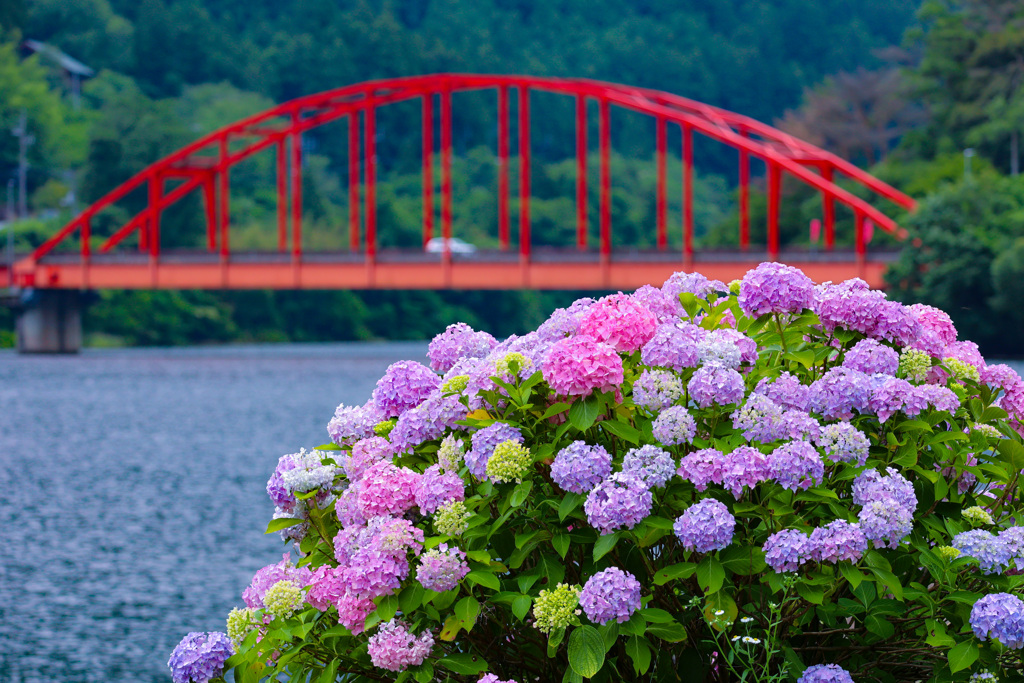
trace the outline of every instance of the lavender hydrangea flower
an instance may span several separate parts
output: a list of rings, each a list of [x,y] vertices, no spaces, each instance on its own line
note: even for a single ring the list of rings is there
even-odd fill
[[[1024,526],[1014,526],[1005,529],[999,532],[999,537],[1006,545],[1011,554],[1011,557],[1016,561],[1018,568],[1022,568],[1021,563],[1024,558]]]
[[[685,549],[703,553],[726,548],[731,544],[735,529],[735,518],[724,504],[712,498],[707,498],[686,509],[683,514],[677,518],[673,526],[675,534]]]
[[[338,445],[350,445],[361,439],[367,438],[374,435],[373,427],[386,418],[376,405],[371,401],[361,406],[347,406],[343,404],[339,405],[327,426],[328,433],[332,441]]]
[[[325,453],[317,450],[307,451],[303,448],[300,452],[291,456],[294,466],[281,472],[281,482],[284,488],[293,494],[298,493],[305,493],[318,489],[330,489],[337,471],[336,466],[323,464],[322,460]]]
[[[435,336],[429,345],[427,354],[430,361],[430,365],[433,370],[444,373],[451,369],[458,361],[464,358],[482,358],[488,355],[497,342],[489,333],[474,331],[469,325],[460,322],[448,326],[445,331]]]
[[[519,429],[506,423],[497,422],[477,431],[471,436],[472,449],[464,455],[464,460],[470,473],[479,480],[485,479],[487,462],[493,454],[495,448],[498,444],[511,440],[522,443],[523,439],[522,434]]]
[[[732,339],[719,333],[725,330],[717,330],[708,334],[698,344],[698,360],[701,365],[717,365],[729,368],[737,368],[741,363],[743,359],[741,350]]]
[[[429,397],[431,393],[440,387],[441,381],[440,377],[424,365],[411,361],[399,361],[389,366],[372,393],[372,399],[383,415],[382,419],[397,417],[407,410],[417,405]]]
[[[727,287],[721,281],[711,280],[698,272],[688,273],[679,271],[673,274],[665,282],[662,287],[662,292],[675,305],[677,315],[682,316],[686,315],[678,296],[684,292],[693,294],[699,298],[705,299],[713,292],[722,292],[727,291]]]
[[[745,389],[743,377],[735,370],[715,365],[706,365],[695,371],[688,385],[689,396],[701,407],[705,408],[716,404],[720,405],[737,404],[743,399]]]
[[[294,509],[297,501],[292,491],[284,485],[283,473],[296,467],[293,454],[288,454],[280,457],[277,466],[267,483],[266,490],[271,500],[277,508],[290,512]]]
[[[875,374],[895,375],[899,365],[899,354],[895,350],[872,339],[863,339],[853,346],[845,355],[842,366],[870,375]]]
[[[784,488],[793,491],[800,489],[806,489],[821,483],[824,475],[824,463],[815,449],[807,441],[791,441],[776,448],[768,457],[769,476]]]
[[[587,582],[580,593],[580,605],[590,621],[602,625],[614,620],[620,623],[626,622],[641,606],[641,585],[634,575],[615,567],[611,567],[593,575]]]
[[[629,450],[624,457],[622,465],[622,471],[632,473],[641,478],[648,488],[659,487],[663,486],[675,473],[676,466],[671,455],[666,451],[651,445],[645,445],[641,447]]]
[[[915,387],[905,380],[894,377],[885,377],[873,389],[865,411],[874,413],[882,423],[886,422],[896,411],[902,411],[909,417],[914,417],[927,407],[927,401],[922,400]]]
[[[653,496],[641,478],[630,472],[618,472],[611,475],[595,487],[589,494],[584,504],[584,510],[591,525],[603,535],[613,532],[621,528],[632,528],[650,514],[653,502]]]
[[[821,429],[820,435],[814,440],[816,445],[824,450],[831,460],[835,462],[854,462],[859,466],[864,466],[868,457],[870,443],[866,435],[851,424],[846,421],[827,425]]]
[[[859,561],[867,550],[868,546],[867,539],[857,523],[851,523],[844,520],[836,520],[823,527],[814,529],[810,536],[810,558],[819,562],[834,563],[845,560],[855,563]]]
[[[648,285],[644,285],[639,288],[631,295],[632,299],[645,307],[654,313],[660,323],[677,317],[677,312],[678,300],[674,301],[667,296],[661,289]]]
[[[660,443],[666,445],[678,445],[692,442],[696,432],[696,422],[690,413],[682,406],[671,406],[659,414],[652,426],[652,432],[655,439]]]
[[[722,484],[731,491],[736,500],[740,498],[744,487],[752,488],[758,484],[768,480],[770,476],[770,470],[767,458],[757,450],[748,446],[742,446],[722,457]]]
[[[795,440],[814,440],[819,437],[821,430],[821,424],[808,413],[797,409],[791,409],[786,411],[783,415],[781,430],[781,438],[787,438]]]
[[[814,308],[819,317],[824,331],[831,334],[838,326],[859,332],[874,339],[891,341],[902,347],[915,341],[920,334],[921,326],[908,309],[897,302],[887,300],[884,292],[869,289],[867,283],[859,279],[853,279],[838,284],[826,283],[816,288]]]
[[[862,411],[866,408],[870,395],[871,383],[869,377],[861,372],[841,367],[831,369],[811,385],[808,397],[808,409],[828,419],[850,419],[855,411]]]
[[[431,514],[442,506],[452,501],[464,501],[465,487],[461,478],[454,472],[441,472],[440,465],[436,464],[427,468],[416,481],[414,488],[414,495],[416,503],[422,514]]]
[[[309,585],[312,578],[310,570],[304,567],[296,567],[291,563],[289,555],[285,553],[281,562],[276,564],[266,566],[257,571],[253,577],[250,586],[243,591],[242,598],[248,608],[255,609],[260,609],[264,608],[263,598],[269,588],[280,581],[285,580],[292,581],[301,586]]]
[[[900,543],[913,531],[913,516],[912,511],[900,505],[891,497],[885,494],[882,497],[871,501],[864,506],[859,515],[859,520],[860,527],[865,537],[879,547],[898,548]]]
[[[349,456],[342,459],[342,466],[350,482],[358,482],[362,477],[367,469],[378,462],[393,460],[394,451],[390,442],[384,438],[375,436],[357,441],[352,447]]]
[[[556,309],[546,321],[539,326],[537,333],[543,338],[553,341],[577,335],[579,324],[589,308],[596,302],[591,298],[582,298],[575,301],[567,308]]]
[[[1005,539],[982,529],[974,529],[957,534],[953,539],[951,545],[964,555],[976,559],[981,570],[986,573],[1000,573],[1009,567],[1013,554]]]
[[[852,677],[848,671],[837,665],[833,664],[822,664],[811,666],[807,668],[796,683],[854,683]]]
[[[743,437],[749,441],[772,442],[782,437],[786,426],[784,420],[784,410],[764,394],[752,393],[744,404],[732,413],[732,423],[734,428],[742,431]]]
[[[219,632],[190,632],[180,641],[171,654],[168,663],[174,683],[205,683],[222,675],[225,662],[234,652],[231,642],[226,634]]]
[[[873,469],[866,470],[855,478],[852,489],[852,498],[855,505],[865,506],[877,499],[887,496],[892,498],[898,506],[905,508],[912,512],[917,509],[917,500],[913,485],[893,468],[888,467],[885,476]]]
[[[955,412],[960,405],[960,401],[954,392],[944,386],[932,385],[920,385],[913,388],[915,395],[935,409],[940,411]]]
[[[421,585],[426,589],[441,592],[452,590],[471,571],[465,560],[466,556],[462,550],[443,543],[436,547],[425,552],[420,558],[416,576]]]
[[[924,304],[914,304],[906,308],[919,324],[921,329],[918,339],[914,343],[912,347],[926,352],[935,357],[942,357],[946,347],[956,342],[957,332],[948,314],[941,310]]]
[[[976,636],[983,641],[990,638],[999,641],[1006,647],[1013,649],[1021,649],[1024,645],[1024,601],[1014,595],[1007,593],[995,593],[983,597],[976,602],[972,608],[969,621]]]
[[[599,445],[590,445],[583,441],[576,441],[563,448],[555,457],[551,466],[551,477],[559,487],[565,491],[579,494],[588,493],[611,473],[611,456],[605,448]]]
[[[633,385],[633,399],[635,404],[653,412],[658,412],[674,404],[682,398],[684,390],[684,386],[681,379],[671,372],[664,370],[644,370]]]
[[[705,491],[709,483],[722,484],[724,457],[722,453],[715,449],[702,449],[684,456],[681,460],[677,473],[680,477],[693,483],[698,491]]]
[[[795,571],[806,561],[811,557],[812,548],[810,540],[804,532],[793,529],[787,529],[771,535],[766,541],[763,547],[766,563],[777,573],[791,572]]]
[[[753,393],[765,395],[775,403],[783,407],[803,411],[807,410],[810,387],[800,383],[799,379],[787,372],[782,372],[779,377],[772,381],[767,378],[760,380]]]
[[[707,334],[706,330],[688,322],[670,321],[659,326],[654,335],[641,349],[641,362],[646,366],[663,367],[678,371],[698,365],[698,344]]]
[[[765,262],[748,272],[741,281],[738,302],[745,314],[751,317],[758,317],[765,314],[799,313],[803,310],[812,306],[814,298],[814,282],[797,268],[774,262]]]
[[[392,619],[380,626],[377,632],[369,638],[368,650],[373,666],[395,672],[400,672],[411,666],[418,666],[426,659],[434,645],[434,638],[428,630],[416,637],[412,634],[405,623],[399,620]]]
[[[421,403],[407,410],[400,415],[389,436],[395,452],[411,452],[413,448],[427,441],[441,438],[447,429],[458,428],[457,422],[465,418],[466,412],[465,406],[460,403],[458,395],[445,396],[437,390]]]

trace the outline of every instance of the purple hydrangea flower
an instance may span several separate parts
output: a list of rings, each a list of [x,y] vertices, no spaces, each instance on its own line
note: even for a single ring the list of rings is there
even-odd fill
[[[732,543],[735,527],[735,518],[724,504],[712,498],[707,498],[686,509],[683,514],[677,518],[673,526],[675,534],[685,549],[703,553],[726,548]]]
[[[740,351],[740,360],[744,363],[755,364],[758,360],[759,356],[757,343],[752,339],[744,334],[734,329],[728,328],[721,328],[709,333],[709,336],[728,341],[735,345]],[[723,325],[727,322],[723,319]]]
[[[383,414],[383,419],[396,417],[427,399],[440,386],[441,380],[439,376],[422,364],[411,361],[399,361],[389,366],[372,393],[372,400]]]
[[[611,456],[605,448],[599,445],[590,445],[583,441],[576,441],[563,448],[555,457],[551,466],[551,475],[556,484],[565,491],[579,494],[588,493],[611,473]]]
[[[1013,554],[1005,539],[982,529],[974,529],[957,534],[952,541],[952,546],[960,551],[962,555],[976,559],[979,563],[980,569],[986,573],[1000,573],[1009,567]]]
[[[348,457],[342,459],[342,466],[350,482],[358,482],[369,467],[379,462],[393,460],[394,450],[389,440],[375,436],[358,441],[354,444]]]
[[[743,353],[732,337],[728,337],[725,333],[734,331],[725,329],[712,331],[698,343],[698,360],[701,365],[717,365],[729,368],[737,368],[743,362]]]
[[[682,406],[671,406],[659,414],[652,426],[653,437],[660,443],[666,445],[679,445],[685,443],[691,443],[696,433],[696,423],[691,414]]]
[[[589,619],[596,624],[605,624],[613,620],[620,623],[628,621],[632,614],[641,608],[641,585],[634,575],[615,567],[610,567],[592,576],[583,587],[579,597],[580,605]]]
[[[443,543],[435,548],[427,551],[420,558],[416,576],[423,587],[429,590],[440,592],[451,590],[469,573],[470,569],[465,560],[466,556],[462,550]]]
[[[870,442],[864,434],[851,424],[846,421],[827,425],[821,429],[820,435],[814,440],[816,445],[824,450],[831,460],[835,462],[855,462],[859,466],[863,466],[868,458]]]
[[[689,396],[701,407],[705,408],[716,404],[720,405],[737,404],[743,399],[745,389],[743,377],[735,370],[715,365],[706,365],[695,371],[688,385]]]
[[[254,609],[260,609],[264,608],[263,597],[268,589],[280,581],[292,581],[300,586],[308,586],[312,579],[311,571],[304,567],[294,567],[287,552],[280,563],[266,566],[257,571],[252,580],[250,586],[243,591],[242,597],[247,607]]]
[[[645,445],[641,447],[629,450],[624,457],[622,465],[622,471],[632,473],[641,478],[648,488],[659,487],[663,486],[675,473],[676,466],[670,453],[653,445]]]
[[[671,372],[664,370],[644,370],[633,385],[633,401],[638,406],[654,412],[658,412],[674,404],[683,397],[684,387],[681,379]]]
[[[811,558],[812,546],[810,540],[804,532],[793,529],[787,529],[771,535],[766,541],[763,547],[766,562],[775,572],[779,573],[796,571],[800,565]]]
[[[842,366],[871,375],[876,374],[895,375],[899,364],[899,354],[890,347],[881,344],[873,339],[863,339],[853,346],[845,355]]]
[[[440,391],[435,391],[421,403],[403,412],[398,418],[389,436],[391,442],[396,452],[411,452],[413,448],[427,441],[441,438],[447,429],[458,428],[457,422],[465,418],[467,412],[465,406],[460,403],[458,395],[443,396]]]
[[[902,541],[913,531],[913,515],[912,511],[900,505],[890,496],[884,495],[871,501],[864,506],[859,515],[859,524],[865,537],[879,547],[897,548]]]
[[[874,339],[887,340],[904,347],[916,340],[920,333],[920,325],[909,310],[897,302],[887,300],[884,292],[869,289],[867,283],[859,279],[853,279],[838,284],[826,283],[816,288],[814,308],[819,317],[824,331],[831,334],[838,326],[860,332]]]
[[[886,496],[890,497],[900,506],[912,512],[916,510],[917,500],[913,485],[893,468],[889,467],[884,475],[874,469],[865,470],[855,478],[852,489],[852,497],[854,504],[864,506],[875,500]]]
[[[902,411],[909,417],[914,417],[927,407],[927,401],[922,399],[914,386],[902,379],[894,377],[877,376],[880,378],[885,377],[873,389],[865,411],[873,413],[878,417],[879,421],[884,423],[895,412]]]
[[[723,292],[727,291],[727,287],[720,281],[710,280],[700,273],[688,273],[679,271],[673,274],[665,282],[662,287],[662,292],[675,305],[677,316],[687,316],[679,300],[679,295],[684,292],[691,293],[699,298],[706,299],[711,293],[716,291]]]
[[[1014,595],[1007,593],[997,593],[984,596],[975,603],[971,610],[970,623],[975,635],[983,641],[989,638],[997,640],[1008,648],[1017,649],[1024,647],[1024,601]]]
[[[776,448],[768,457],[768,466],[770,477],[784,488],[793,491],[800,489],[807,489],[822,482],[824,474],[824,464],[820,456],[811,444],[805,441],[791,441]]]
[[[871,385],[870,378],[862,372],[841,367],[835,367],[828,371],[811,385],[808,397],[808,409],[823,416],[827,419],[850,419],[853,415],[853,411],[862,411],[866,408],[870,395]]]
[[[464,358],[482,358],[488,355],[496,344],[496,340],[488,333],[474,331],[469,325],[460,322],[448,326],[445,331],[435,336],[429,345],[427,354],[430,361],[430,365],[433,370],[444,373],[451,369],[458,361]]]
[[[280,457],[277,465],[266,486],[268,495],[275,506],[287,512],[293,511],[297,502],[293,493],[284,485],[283,472],[293,469],[297,466],[294,459],[294,454],[289,454]]]
[[[537,332],[542,338],[554,341],[577,334],[580,322],[588,310],[596,301],[591,298],[582,298],[577,300],[567,308],[555,309],[546,321],[539,326]]]
[[[385,419],[384,415],[374,403],[371,401],[361,406],[347,406],[343,404],[339,405],[327,426],[328,433],[333,442],[339,445],[350,445],[361,439],[367,438],[374,435],[373,429],[376,424]]]
[[[744,313],[751,317],[757,317],[770,313],[800,313],[803,309],[812,307],[814,299],[814,282],[797,268],[774,262],[764,262],[746,274],[741,282],[738,302]]]
[[[661,289],[648,285],[643,285],[634,292],[631,296],[635,301],[648,308],[657,318],[660,323],[677,317],[677,310],[678,302],[670,299]]]
[[[990,386],[1006,389],[1020,383],[1022,380],[1016,371],[1008,365],[1002,364],[995,364],[991,365],[987,365],[980,369],[980,378],[982,382]]]
[[[584,504],[584,509],[590,524],[603,535],[613,532],[621,528],[632,528],[650,514],[653,502],[653,496],[641,478],[630,472],[618,472],[611,475],[595,487],[589,494]]]
[[[1005,543],[1012,556],[1018,563],[1018,568],[1021,568],[1021,560],[1024,560],[1024,526],[1014,526],[1002,530],[999,534],[1000,539]]]
[[[946,347],[956,342],[957,332],[948,314],[941,310],[924,304],[914,304],[906,308],[920,325],[921,330],[918,338],[913,344],[913,348],[920,349],[936,357],[942,357]]]
[[[474,433],[471,438],[472,449],[464,455],[464,460],[470,473],[479,480],[484,480],[486,476],[486,465],[498,444],[511,440],[521,444],[524,440],[519,429],[506,423],[496,422]]]
[[[431,514],[448,502],[465,500],[465,486],[458,474],[451,472],[442,473],[438,464],[434,464],[425,470],[416,481],[414,488],[414,495],[416,503],[422,514]]]
[[[782,438],[809,440],[814,440],[819,437],[821,430],[821,426],[819,422],[806,412],[794,409],[790,409],[785,412],[783,416],[782,429]]]
[[[222,675],[225,662],[233,653],[233,648],[230,640],[226,634],[219,632],[190,632],[180,641],[171,654],[168,663],[174,683],[205,683]]]
[[[410,666],[417,666],[423,662],[433,649],[434,639],[429,631],[424,632],[417,637],[412,634],[405,623],[399,620],[392,619],[380,626],[377,632],[369,638],[368,652],[375,667],[395,672],[403,671]]]
[[[867,538],[861,530],[859,524],[848,522],[844,520],[836,520],[823,527],[814,529],[810,536],[810,558],[819,562],[835,563],[844,560],[855,563],[859,561],[868,548]]]
[[[787,372],[782,372],[779,377],[772,381],[767,378],[760,380],[753,393],[765,395],[780,406],[803,411],[807,410],[810,387],[800,383],[799,379]]]
[[[732,452],[722,457],[722,484],[731,491],[735,498],[740,499],[744,487],[752,488],[758,484],[768,480],[770,476],[770,470],[767,459],[760,451],[748,446],[741,446]]]
[[[681,460],[677,473],[680,477],[693,483],[698,491],[705,491],[709,483],[722,484],[724,457],[722,453],[715,449],[702,449],[684,456]]]
[[[782,438],[786,428],[783,408],[778,405],[764,394],[752,393],[742,407],[737,408],[732,414],[732,423],[734,428],[742,431],[743,437],[749,441],[758,441],[766,443]]]
[[[641,349],[641,362],[646,366],[663,367],[678,371],[698,365],[698,344],[707,334],[706,330],[688,322],[670,321],[659,326],[654,335]]]
[[[914,394],[919,397],[921,401],[931,405],[934,409],[942,411],[953,412],[960,406],[960,401],[954,392],[944,386],[932,385],[920,385],[913,388]]]
[[[833,664],[822,664],[811,666],[807,668],[796,683],[854,683],[852,677],[848,671],[837,665]]]

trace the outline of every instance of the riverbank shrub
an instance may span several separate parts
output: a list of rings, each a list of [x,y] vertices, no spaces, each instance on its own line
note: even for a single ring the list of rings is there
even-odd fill
[[[1024,628],[1024,538],[1018,480],[1023,464],[1024,381],[1008,366],[988,364],[939,309],[895,303],[859,280],[815,285],[797,269],[766,262],[730,285],[679,272],[662,287],[578,302],[556,311],[534,332],[502,341],[457,325],[433,339],[426,364],[410,361],[392,364],[364,406],[340,406],[327,427],[333,443],[282,457],[266,488],[277,508],[267,532],[279,532],[295,553],[259,571],[227,623],[235,654],[226,662],[236,681],[620,681],[941,681],[1020,680]]]

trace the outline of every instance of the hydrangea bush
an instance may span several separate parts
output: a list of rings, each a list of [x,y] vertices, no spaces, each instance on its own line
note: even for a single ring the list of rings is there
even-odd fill
[[[1021,680],[1024,639],[1024,530],[1018,480],[1024,461],[1024,381],[1005,365],[989,365],[940,310],[897,303],[858,280],[816,286],[798,269],[766,262],[729,285],[678,272],[662,287],[580,301],[557,311],[536,331],[500,342],[463,324],[451,326],[431,342],[426,365],[412,360],[391,365],[364,406],[340,406],[327,427],[333,443],[282,457],[266,488],[277,509],[268,528],[292,547],[282,562],[260,569],[228,620],[227,634],[189,634],[170,659],[176,681],[207,681],[228,668],[235,680],[533,682],[584,681],[946,681]]]

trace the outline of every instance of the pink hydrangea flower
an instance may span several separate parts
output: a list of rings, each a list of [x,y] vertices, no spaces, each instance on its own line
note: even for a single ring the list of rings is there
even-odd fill
[[[569,397],[590,395],[594,390],[608,391],[615,390],[623,383],[624,375],[622,360],[613,347],[586,336],[577,336],[559,341],[552,346],[542,368],[543,377],[556,395]]]
[[[399,620],[393,619],[381,625],[376,633],[370,637],[368,647],[369,655],[374,666],[394,672],[400,672],[411,666],[417,666],[423,662],[429,654],[434,644],[434,638],[428,630],[417,637],[412,634],[405,623]]]
[[[398,467],[386,460],[375,464],[366,470],[360,484],[358,499],[359,510],[367,518],[382,515],[400,515],[415,505],[415,486],[419,475],[411,470]]]
[[[650,309],[625,294],[619,293],[605,297],[589,308],[580,323],[578,334],[592,337],[597,341],[607,343],[620,353],[628,353],[638,350],[653,337],[658,325],[657,317]]]

